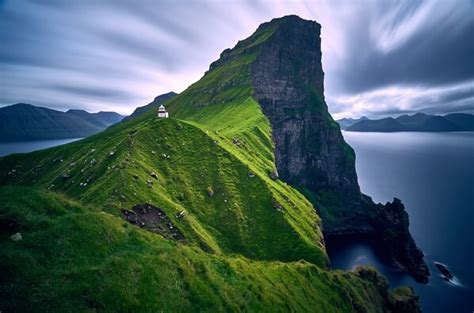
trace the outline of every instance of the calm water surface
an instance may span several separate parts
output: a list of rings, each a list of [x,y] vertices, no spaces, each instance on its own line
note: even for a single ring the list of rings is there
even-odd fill
[[[60,145],[79,140],[80,138],[70,138],[68,139],[45,140],[33,141],[18,142],[8,143],[0,143],[0,157],[14,153],[25,153],[48,148]]]
[[[411,277],[394,272],[380,263],[369,245],[363,243],[342,244],[329,251],[333,268],[350,269],[361,264],[371,264],[384,273],[389,279],[392,286],[405,285],[412,285],[420,296],[423,312],[474,312],[474,268],[473,264],[474,250],[473,240],[474,236],[474,132],[464,133],[368,133],[344,132],[345,139],[355,150],[357,157],[356,165],[360,185],[363,192],[373,197],[374,201],[384,203],[398,196],[405,204],[411,220],[410,230],[418,245],[426,254],[426,259],[432,274],[430,281],[427,285],[417,284]],[[458,281],[455,285],[442,280],[432,262],[438,261],[447,265]]]

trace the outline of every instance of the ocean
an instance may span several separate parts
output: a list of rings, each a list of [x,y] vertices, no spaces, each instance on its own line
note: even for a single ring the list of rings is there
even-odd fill
[[[428,313],[447,312],[474,312],[474,243],[474,132],[444,133],[421,133],[417,132],[377,133],[343,132],[345,139],[356,151],[356,166],[360,185],[363,192],[371,196],[375,201],[384,203],[396,197],[401,199],[405,205],[410,217],[410,231],[417,244],[423,251],[432,275],[427,285],[418,284],[411,277],[396,272],[380,263],[369,244],[362,242],[355,242],[337,245],[329,251],[332,268],[349,270],[360,264],[370,264],[380,270],[389,280],[392,286],[408,285],[413,286],[419,296],[423,311]],[[444,263],[455,276],[454,284],[444,280],[434,265],[434,261]]]

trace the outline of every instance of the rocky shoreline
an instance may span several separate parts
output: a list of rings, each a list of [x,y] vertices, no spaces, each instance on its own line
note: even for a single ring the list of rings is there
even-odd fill
[[[336,242],[345,241],[363,241],[371,244],[375,251],[382,261],[398,271],[410,274],[417,282],[425,284],[428,282],[430,274],[429,268],[423,260],[424,254],[417,246],[410,234],[408,228],[409,224],[408,215],[403,204],[399,199],[395,198],[392,202],[387,202],[386,205],[369,203],[367,208],[367,212],[376,211],[375,217],[371,217],[368,213],[363,219],[366,223],[358,223],[346,218],[342,227],[332,228],[326,227],[324,230],[326,245],[329,246]]]

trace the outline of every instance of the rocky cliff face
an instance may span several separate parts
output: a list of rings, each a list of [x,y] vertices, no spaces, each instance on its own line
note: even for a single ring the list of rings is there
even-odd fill
[[[354,152],[344,141],[338,127],[329,114],[324,99],[324,75],[321,62],[320,25],[316,22],[306,21],[293,15],[282,19],[262,24],[257,32],[262,32],[276,23],[280,23],[270,38],[264,43],[258,56],[252,67],[252,73],[254,96],[261,105],[264,113],[270,120],[275,148],[276,165],[281,178],[289,183],[315,190],[331,188],[354,194],[359,192],[354,163]]]
[[[307,21],[295,16],[287,16],[261,25],[255,34],[272,32],[259,48],[257,56],[251,67],[254,98],[258,101],[271,124],[275,150],[276,166],[281,179],[299,188],[310,198],[322,217],[326,236],[354,236],[363,235],[375,239],[385,258],[400,269],[409,272],[417,281],[426,282],[429,274],[421,252],[416,246],[408,230],[408,217],[401,202],[397,200],[386,205],[377,205],[368,197],[361,194],[355,169],[355,153],[345,142],[338,126],[328,112],[324,97],[324,75],[321,62],[321,54],[320,25],[313,21]],[[223,52],[224,60],[235,55],[235,51]]]

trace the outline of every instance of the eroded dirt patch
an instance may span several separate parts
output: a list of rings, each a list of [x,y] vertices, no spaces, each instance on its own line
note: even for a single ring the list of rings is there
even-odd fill
[[[167,239],[179,241],[184,241],[184,236],[172,222],[163,210],[150,204],[144,203],[146,204],[138,204],[133,207],[132,210],[121,209],[122,214],[127,221],[139,227],[161,235]]]

